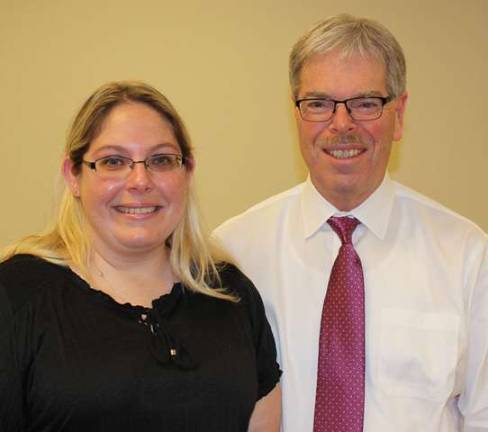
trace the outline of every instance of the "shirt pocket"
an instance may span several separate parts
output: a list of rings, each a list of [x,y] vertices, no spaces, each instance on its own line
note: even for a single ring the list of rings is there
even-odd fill
[[[381,316],[379,350],[377,360],[377,375],[380,388],[391,396],[420,398],[431,400],[443,400],[451,393],[454,386],[458,352],[459,317],[453,314],[443,313],[423,313],[415,311],[396,308],[383,309]]]

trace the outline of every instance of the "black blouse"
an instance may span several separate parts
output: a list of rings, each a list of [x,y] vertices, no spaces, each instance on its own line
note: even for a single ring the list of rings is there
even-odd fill
[[[275,360],[276,352],[272,335],[259,294],[249,280],[233,266],[227,264],[221,272],[223,286],[236,294],[241,300],[235,303],[187,291],[179,284],[175,284],[171,292],[154,301],[151,308],[118,303],[105,293],[93,289],[69,269],[26,255],[18,255],[0,265],[0,432],[33,431],[84,431],[209,431],[213,432],[246,431],[255,402],[273,389],[281,375]]]

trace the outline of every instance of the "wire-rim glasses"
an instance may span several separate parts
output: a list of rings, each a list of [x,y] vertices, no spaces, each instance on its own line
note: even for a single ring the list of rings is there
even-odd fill
[[[82,163],[86,165],[98,175],[107,178],[125,178],[129,176],[136,164],[140,163],[144,165],[145,169],[154,174],[158,174],[170,172],[181,167],[185,164],[185,158],[179,154],[165,154],[155,154],[143,160],[135,161],[128,157],[117,155],[110,155],[91,161],[82,160]]]
[[[298,109],[303,120],[313,122],[322,122],[330,120],[337,110],[337,104],[344,104],[347,111],[353,120],[365,121],[378,119],[382,115],[384,105],[395,99],[391,96],[382,97],[380,96],[371,96],[369,97],[357,97],[341,100],[337,100],[326,98],[305,98],[296,100],[295,104]]]

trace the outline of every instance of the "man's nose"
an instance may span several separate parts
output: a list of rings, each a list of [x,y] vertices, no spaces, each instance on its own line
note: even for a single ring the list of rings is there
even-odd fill
[[[335,112],[331,120],[330,128],[335,132],[346,132],[355,129],[356,125],[347,108],[345,103],[337,103]]]

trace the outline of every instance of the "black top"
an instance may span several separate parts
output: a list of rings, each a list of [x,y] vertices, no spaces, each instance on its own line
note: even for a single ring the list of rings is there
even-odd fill
[[[69,269],[26,255],[18,255],[0,265],[0,432],[49,431],[159,431],[209,431],[213,432],[246,431],[255,402],[273,389],[279,379],[280,373],[275,358],[275,345],[259,294],[249,280],[233,266],[227,264],[221,272],[222,284],[242,299],[235,303],[191,292],[176,283],[171,292],[154,301],[151,308],[118,303],[105,293],[95,290]]]

